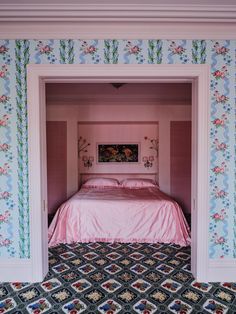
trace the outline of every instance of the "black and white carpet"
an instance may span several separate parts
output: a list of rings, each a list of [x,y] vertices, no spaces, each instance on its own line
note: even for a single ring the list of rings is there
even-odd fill
[[[82,313],[123,314],[134,313],[144,314],[161,313],[178,313],[182,314],[195,313],[213,313],[217,314],[236,313],[236,283],[199,283],[195,281],[190,272],[190,247],[184,248],[173,245],[151,244],[124,244],[116,243],[112,244],[100,243],[79,244],[61,245],[50,249],[49,254],[50,271],[44,281],[38,284],[18,283],[1,283],[0,288],[0,313],[18,314],[29,313],[39,314],[44,313],[62,313],[73,314]]]

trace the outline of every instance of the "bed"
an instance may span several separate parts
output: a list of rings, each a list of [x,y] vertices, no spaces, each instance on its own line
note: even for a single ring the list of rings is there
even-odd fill
[[[125,179],[121,185],[117,180],[117,183],[107,184],[102,183],[97,185],[93,183],[95,179],[90,179],[84,184],[78,192],[67,201],[59,207],[49,228],[49,246],[54,246],[60,243],[65,243],[70,244],[76,242],[113,242],[132,243],[136,242],[143,243],[170,243],[182,246],[186,246],[190,244],[190,238],[189,227],[184,216],[181,208],[175,201],[165,194],[161,192],[153,180],[145,179]],[[143,182],[140,187],[140,182]]]

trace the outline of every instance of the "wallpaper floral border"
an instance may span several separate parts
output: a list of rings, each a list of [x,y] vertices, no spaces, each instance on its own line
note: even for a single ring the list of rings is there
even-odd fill
[[[209,228],[209,257],[213,259],[218,258],[236,258],[236,240],[235,177],[235,68],[236,63],[235,48],[236,41],[225,40],[221,41],[203,40],[0,40],[0,47],[0,257],[11,257],[30,258],[29,229],[28,174],[27,121],[27,106],[26,65],[30,63],[71,64],[79,64],[83,63],[94,64],[128,64],[132,63],[141,64],[211,64],[211,118],[209,122],[210,126],[210,171],[209,175],[210,189],[210,203],[208,208],[210,221]]]

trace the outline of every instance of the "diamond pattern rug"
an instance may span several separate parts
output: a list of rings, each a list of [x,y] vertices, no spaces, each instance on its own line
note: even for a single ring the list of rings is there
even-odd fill
[[[175,245],[147,244],[94,243],[84,244],[77,243],[72,245],[60,245],[49,250],[49,258],[50,270],[44,282],[36,284],[20,283],[5,283],[0,285],[0,313],[18,314],[29,313],[39,314],[44,313],[65,313],[69,314],[86,313],[100,313],[104,314],[129,313],[149,314],[158,313],[178,313],[182,314],[197,313],[213,313],[217,314],[236,313],[236,283],[199,283],[195,281],[190,272],[190,247],[184,248]]]

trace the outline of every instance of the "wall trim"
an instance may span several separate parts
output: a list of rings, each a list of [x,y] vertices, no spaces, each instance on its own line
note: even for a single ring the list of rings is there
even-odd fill
[[[32,280],[32,268],[31,261],[27,259],[16,259],[12,258],[14,259],[0,259],[1,278],[1,282],[27,282]]]
[[[208,282],[212,282],[216,281],[215,277],[216,278],[221,282],[231,282],[235,280],[236,276],[236,259],[218,259],[214,260],[210,260],[209,263],[209,271],[207,276]]]
[[[153,3],[137,4],[130,4],[126,3],[114,4],[107,3],[99,4],[62,4],[52,5],[43,3],[41,4],[0,4],[0,39],[79,39],[113,39],[115,34],[115,39],[132,39],[136,38],[147,39],[236,39],[236,5],[193,5],[189,4],[183,5],[162,5]]]
[[[29,187],[30,219],[31,233],[30,231],[32,269],[28,272],[34,272],[33,282],[37,278],[43,280],[48,270],[47,217],[47,204],[47,192],[45,184],[46,177],[45,124],[46,117],[45,112],[45,83],[58,81],[65,82],[75,81],[80,82],[111,82],[118,78],[120,82],[154,82],[158,79],[169,81],[185,79],[192,83],[193,92],[192,129],[193,138],[192,187],[191,195],[193,220],[192,231],[191,264],[193,274],[197,280],[202,281],[206,280],[209,269],[208,242],[208,213],[206,209],[209,205],[209,184],[208,180],[209,166],[209,139],[204,135],[209,133],[209,126],[210,100],[208,87],[210,82],[210,65],[185,65],[179,64],[163,65],[141,65],[131,64],[99,65],[75,64],[71,65],[29,64],[27,68],[28,129],[29,143]],[[214,279],[218,282],[218,276]]]
[[[179,22],[191,22],[195,21],[200,22],[208,22],[227,23],[236,22],[236,5],[201,5],[191,4],[165,5],[152,3],[138,4],[123,3],[117,4],[104,3],[90,4],[83,4],[79,3],[75,4],[59,4],[55,5],[42,3],[43,4],[4,4],[0,5],[0,17],[2,22],[30,22],[34,21],[49,22],[56,21],[65,22],[69,21],[73,22],[77,22],[81,21],[86,22],[92,22],[97,21],[102,22],[106,21],[121,22],[127,21],[132,22],[136,21],[141,22],[156,22],[160,21],[165,22]]]
[[[49,22],[33,22],[35,21],[21,22],[18,21],[12,22],[7,21],[3,23],[1,19],[0,24],[0,39],[30,39],[34,40],[45,39],[80,39],[84,40],[105,39],[131,39],[163,39],[180,40],[184,39],[215,40],[236,39],[236,22],[230,22],[220,23],[211,21],[198,23],[199,22],[193,21],[185,22],[182,20],[178,22],[152,22],[148,21],[142,22],[115,22],[111,21],[101,22],[96,21],[90,22],[60,22],[54,21],[53,23]]]

